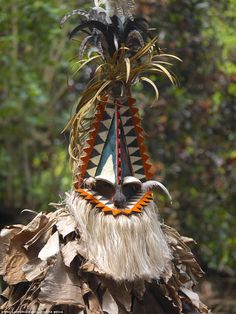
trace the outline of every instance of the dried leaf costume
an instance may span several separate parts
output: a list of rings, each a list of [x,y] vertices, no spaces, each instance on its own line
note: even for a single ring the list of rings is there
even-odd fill
[[[36,313],[55,311],[63,311],[69,313],[97,314],[101,313],[116,314],[208,313],[206,306],[201,303],[197,294],[191,290],[203,273],[188,246],[193,240],[181,236],[173,229],[160,222],[158,210],[153,198],[153,192],[163,190],[171,200],[170,194],[163,184],[152,180],[151,168],[144,142],[144,137],[136,101],[131,95],[131,86],[142,79],[152,85],[158,98],[158,90],[155,84],[147,77],[147,73],[165,74],[173,83],[174,78],[166,67],[170,66],[169,59],[177,57],[160,53],[156,38],[151,37],[146,19],[133,18],[134,3],[130,0],[112,0],[105,3],[106,9],[101,8],[102,3],[95,3],[96,7],[87,12],[78,9],[62,18],[62,25],[72,16],[80,16],[81,23],[68,34],[71,38],[82,32],[86,35],[80,45],[80,56],[74,65],[75,73],[90,63],[93,71],[91,79],[81,97],[74,114],[66,127],[70,129],[70,142],[69,149],[74,179],[73,190],[67,194],[63,204],[55,204],[56,211],[48,214],[38,213],[28,225],[14,225],[6,227],[1,231],[0,255],[1,259],[0,272],[8,287],[3,291],[1,310],[12,311],[29,311]],[[85,52],[89,54],[84,58]]]

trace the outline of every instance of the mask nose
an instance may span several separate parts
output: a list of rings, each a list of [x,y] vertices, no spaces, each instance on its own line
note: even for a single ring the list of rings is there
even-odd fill
[[[113,197],[113,202],[116,208],[123,209],[126,207],[126,198],[122,191],[121,187],[117,186],[115,192],[114,196]]]

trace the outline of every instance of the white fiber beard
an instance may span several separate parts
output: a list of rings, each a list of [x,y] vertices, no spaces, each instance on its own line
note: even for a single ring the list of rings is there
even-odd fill
[[[138,279],[152,280],[153,279],[158,280],[163,272],[169,268],[169,263],[171,259],[171,253],[160,225],[158,210],[154,202],[152,202],[145,206],[142,213],[128,216],[122,215],[115,217],[110,214],[106,215],[102,211],[95,208],[87,201],[82,199],[77,193],[73,192],[66,197],[66,204],[68,209],[74,217],[77,223],[80,234],[80,244],[86,252],[86,256],[87,260],[93,263],[103,272],[117,281],[134,281]]]

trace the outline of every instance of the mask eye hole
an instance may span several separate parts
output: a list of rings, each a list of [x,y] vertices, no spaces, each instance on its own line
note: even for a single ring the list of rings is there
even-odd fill
[[[108,199],[112,199],[113,196],[115,192],[115,188],[114,188],[113,184],[106,181],[101,180],[97,180],[95,188],[96,192],[97,192],[101,195]]]
[[[128,176],[124,177],[122,188],[124,195],[126,196],[127,200],[136,195],[138,191],[139,193],[141,190],[141,186],[142,184],[140,180],[132,176]]]
[[[135,194],[141,190],[141,189],[140,185],[136,184],[132,184],[133,183],[129,184],[126,184],[122,186],[122,190],[124,194],[127,198],[128,199],[135,195]]]

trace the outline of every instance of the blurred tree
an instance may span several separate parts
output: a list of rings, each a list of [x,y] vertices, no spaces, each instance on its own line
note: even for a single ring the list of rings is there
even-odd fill
[[[157,14],[151,19],[159,31],[161,46],[171,53],[175,54],[183,59],[183,64],[178,65],[176,73],[180,81],[179,87],[170,88],[160,81],[161,97],[155,109],[155,115],[148,109],[144,120],[147,132],[150,136],[148,144],[154,161],[158,161],[157,166],[158,173],[169,187],[175,198],[175,212],[178,216],[178,222],[183,232],[193,237],[201,244],[198,249],[199,256],[211,267],[232,273],[236,263],[235,210],[236,189],[234,184],[236,177],[235,159],[236,143],[236,108],[235,104],[236,88],[236,69],[235,65],[236,45],[236,38],[234,32],[236,20],[236,1],[231,0],[223,2],[187,0],[161,1],[157,7]]]
[[[141,86],[137,86],[135,97],[144,103],[143,110],[145,128],[149,136],[148,143],[156,171],[172,193],[175,200],[174,208],[170,209],[166,207],[162,210],[171,223],[177,223],[184,233],[195,238],[201,244],[198,252],[204,262],[208,263],[210,267],[227,270],[233,269],[236,264],[235,209],[236,188],[234,183],[236,178],[236,108],[235,104],[236,84],[236,41],[234,33],[236,26],[236,0],[228,0],[219,3],[213,0],[140,0],[140,10],[145,14],[151,15],[152,26],[157,27],[160,44],[163,50],[181,57],[184,62],[174,67],[180,82],[179,87],[171,87],[164,79],[157,82],[162,96],[152,110],[145,108],[152,101],[153,91],[145,87],[145,95]],[[70,0],[70,7],[65,0],[50,0],[46,1],[28,0],[8,1],[0,0],[2,10],[0,14],[1,33],[0,118],[1,127],[0,140],[0,203],[6,220],[6,211],[26,208],[45,209],[49,201],[57,201],[59,194],[70,188],[71,180],[67,157],[67,140],[60,133],[69,116],[71,108],[84,86],[85,81],[67,79],[69,60],[76,55],[78,43],[68,43],[65,30],[60,30],[59,21],[64,13],[78,7],[78,1]],[[88,1],[79,1],[79,7],[89,5]]]
[[[0,191],[0,199],[4,206],[10,208],[22,208],[26,206],[34,209],[46,205],[50,199],[57,199],[59,194],[70,186],[66,148],[64,136],[59,135],[69,115],[71,103],[75,100],[76,89],[72,81],[70,84],[70,92],[68,92],[67,81],[68,60],[72,54],[73,46],[65,48],[67,40],[65,32],[60,29],[59,22],[62,15],[68,10],[68,6],[62,1],[12,1],[7,2],[0,0],[0,6],[5,9],[0,14],[1,30],[1,65],[0,86],[1,108],[0,112],[1,126],[0,140],[1,144],[0,159],[1,170]]]

